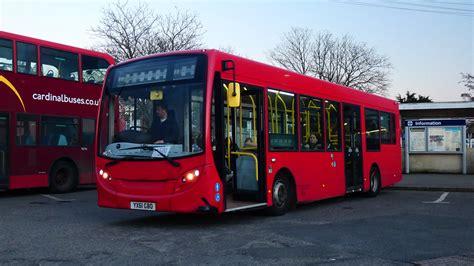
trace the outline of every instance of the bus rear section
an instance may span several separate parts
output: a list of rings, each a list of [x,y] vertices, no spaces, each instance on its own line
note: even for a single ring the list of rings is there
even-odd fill
[[[0,31],[0,114],[0,187],[10,189],[49,187],[54,192],[63,193],[73,190],[78,184],[95,184],[94,140],[98,106],[103,78],[108,67],[114,61],[109,55]]]

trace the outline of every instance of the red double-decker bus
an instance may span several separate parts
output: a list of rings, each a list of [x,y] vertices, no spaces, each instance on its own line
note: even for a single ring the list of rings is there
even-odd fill
[[[383,188],[401,180],[401,154],[398,104],[394,101],[214,50],[201,50],[160,54],[128,61],[110,68],[106,78],[100,107],[97,137],[98,205],[103,207],[174,212],[225,212],[266,206],[270,212],[277,215],[283,214],[297,203],[314,201],[359,192],[374,196]]]
[[[94,140],[97,114],[102,84],[107,67],[115,61],[109,55],[10,33],[0,31],[0,115],[0,188],[11,189],[41,187],[50,187],[52,191],[62,193],[74,189],[77,184],[95,183],[94,164]]]

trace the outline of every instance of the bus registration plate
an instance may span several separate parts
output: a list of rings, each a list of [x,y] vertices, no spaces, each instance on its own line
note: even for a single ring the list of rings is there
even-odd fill
[[[131,201],[130,204],[130,209],[139,210],[155,211],[156,210],[156,206],[155,203],[151,202],[137,202]]]

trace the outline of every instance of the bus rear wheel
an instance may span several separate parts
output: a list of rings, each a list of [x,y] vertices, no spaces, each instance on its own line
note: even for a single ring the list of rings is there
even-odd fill
[[[292,197],[293,195],[292,188],[290,184],[289,180],[286,176],[282,174],[278,174],[275,179],[272,191],[272,198],[273,204],[268,210],[269,215],[278,216],[285,214],[290,208],[291,204],[293,201]]]
[[[51,192],[56,193],[66,193],[72,191],[76,187],[77,183],[77,173],[74,166],[70,163],[65,161],[58,161],[53,167],[50,173],[50,188]]]
[[[366,195],[369,197],[374,197],[378,195],[380,191],[381,187],[380,175],[379,171],[377,167],[372,167],[372,168],[370,172],[370,187],[368,192],[366,192]]]

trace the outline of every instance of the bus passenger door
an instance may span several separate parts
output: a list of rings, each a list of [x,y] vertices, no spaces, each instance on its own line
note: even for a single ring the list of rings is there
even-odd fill
[[[358,191],[362,191],[363,187],[362,155],[361,132],[360,107],[355,105],[343,104],[344,139],[345,163],[346,194],[347,193]]]
[[[8,165],[8,155],[9,141],[8,143],[9,123],[8,114],[0,114],[0,187],[8,186],[8,179],[7,175]]]
[[[262,119],[263,109],[263,89],[256,88],[241,84],[241,103],[240,107],[234,109],[235,118],[233,122],[234,128],[232,132],[234,142],[239,150],[230,154],[234,165],[233,170],[235,171],[233,183],[234,190],[233,197],[237,200],[260,201],[264,201],[265,199],[265,169],[263,132],[264,132]]]
[[[95,119],[83,118],[81,128],[81,159],[79,163],[79,168],[80,180],[84,182],[81,183],[95,183],[95,174],[94,147],[93,147],[95,135]]]

